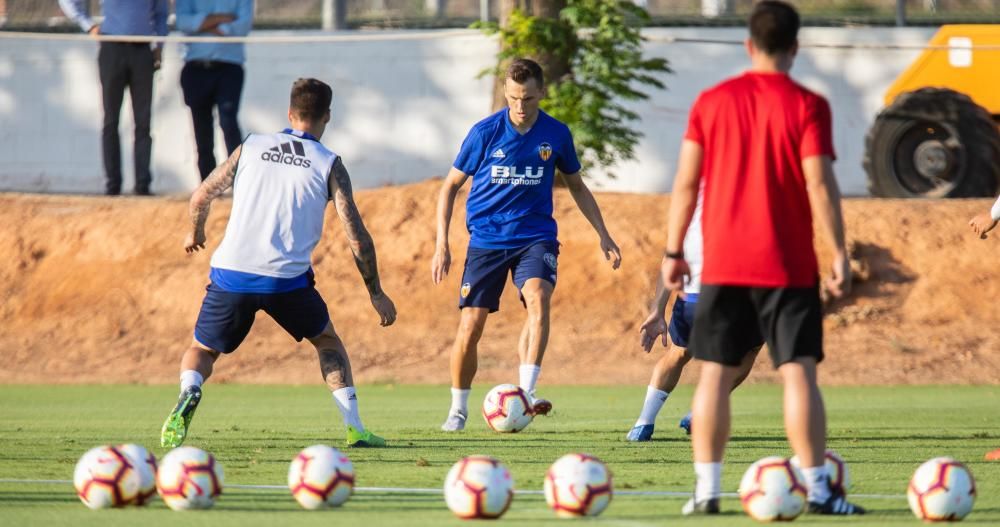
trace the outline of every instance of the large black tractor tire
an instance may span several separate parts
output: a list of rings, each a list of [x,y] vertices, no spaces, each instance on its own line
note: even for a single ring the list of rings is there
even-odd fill
[[[990,114],[964,94],[947,89],[925,88],[899,95],[892,104],[879,114],[867,135],[864,166],[868,176],[868,191],[875,197],[909,198],[920,197],[994,197],[1000,187],[1000,132]]]

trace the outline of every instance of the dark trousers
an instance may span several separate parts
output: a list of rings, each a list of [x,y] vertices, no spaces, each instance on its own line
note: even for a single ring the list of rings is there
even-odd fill
[[[237,118],[244,79],[244,71],[241,65],[214,61],[188,61],[181,72],[181,85],[185,102],[190,107],[198,156],[198,166],[202,181],[206,179],[216,166],[214,150],[213,108],[218,108],[219,124],[222,130],[227,149],[230,154],[242,143],[242,137]]]
[[[102,145],[106,179],[106,193],[111,194],[120,194],[122,185],[121,155],[119,132],[120,112],[126,87],[128,87],[135,121],[134,143],[135,191],[139,194],[149,193],[151,182],[150,166],[152,141],[150,131],[154,62],[153,54],[149,44],[101,42],[98,60],[103,99],[104,115],[102,134]]]

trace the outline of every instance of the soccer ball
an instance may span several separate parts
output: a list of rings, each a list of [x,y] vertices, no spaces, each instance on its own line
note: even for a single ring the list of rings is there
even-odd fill
[[[799,470],[783,457],[770,456],[753,463],[745,473],[739,487],[739,495],[744,510],[752,518],[758,521],[789,521],[795,519],[804,511],[807,500],[807,490],[803,483],[804,478]]]
[[[851,480],[849,471],[845,461],[840,455],[831,450],[826,450],[824,458],[829,477],[829,484],[832,492],[846,495],[851,485]],[[801,466],[797,455],[790,459],[791,464],[797,469],[801,470]]]
[[[907,493],[910,508],[918,518],[927,521],[957,521],[962,519],[972,510],[976,495],[975,483],[972,474],[962,463],[947,457],[938,457],[923,463],[915,472],[910,482]]]
[[[164,502],[173,510],[206,509],[214,505],[215,498],[222,493],[223,479],[223,469],[211,454],[195,447],[183,446],[174,449],[164,456],[157,472],[157,489]]]
[[[314,445],[301,451],[291,463],[288,475],[288,485],[293,496],[302,507],[311,510],[329,507],[338,507],[347,501],[352,495],[354,486],[354,470],[351,461],[342,453],[335,449],[325,445]]]
[[[116,447],[121,453],[125,454],[140,477],[140,483],[139,492],[133,504],[138,506],[142,506],[149,502],[156,493],[156,482],[157,462],[155,457],[147,449],[140,445],[134,444],[123,444]]]
[[[605,464],[596,458],[585,454],[567,454],[559,459],[549,468],[544,481],[544,492],[547,504],[561,517],[595,516],[600,515],[612,500],[612,486],[611,475]]]
[[[530,403],[524,390],[514,384],[504,384],[494,387],[487,395],[483,404],[483,416],[490,428],[499,432],[509,432],[513,433],[521,431],[531,423],[533,416]]]
[[[444,486],[445,498],[448,507],[458,517],[464,519],[496,519],[503,515],[512,502],[514,482],[509,470],[499,461],[489,456],[468,456],[457,462],[448,473]]]
[[[138,498],[140,487],[140,475],[129,458],[118,447],[102,446],[91,449],[82,456],[76,465],[74,473],[74,486],[81,501],[90,509],[99,509],[111,507],[122,507],[131,503]]]

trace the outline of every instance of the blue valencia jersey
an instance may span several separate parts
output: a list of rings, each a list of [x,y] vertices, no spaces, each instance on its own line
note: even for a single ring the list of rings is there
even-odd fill
[[[556,169],[568,174],[577,173],[581,168],[569,129],[566,125],[541,111],[535,123],[527,133],[521,136],[509,121],[508,109],[504,108],[476,124],[468,134],[454,163],[455,168],[472,177],[473,181],[467,202],[467,227],[471,235],[470,247],[490,249],[509,249],[522,247],[538,241],[557,241],[557,227],[553,216],[553,186]]]

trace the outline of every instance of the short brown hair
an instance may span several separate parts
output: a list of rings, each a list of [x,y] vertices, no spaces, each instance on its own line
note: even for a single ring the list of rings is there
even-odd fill
[[[519,84],[524,84],[530,79],[535,79],[538,86],[541,87],[544,83],[543,72],[541,66],[536,62],[532,60],[524,58],[519,58],[512,61],[506,70],[505,79],[509,79]]]
[[[332,90],[330,86],[323,82],[313,78],[299,78],[293,84],[290,96],[290,109],[300,119],[313,122],[321,120],[329,110],[332,99]]]
[[[794,7],[787,3],[779,0],[762,0],[755,5],[749,17],[749,25],[751,40],[757,48],[770,55],[791,51],[797,43],[797,36],[800,25],[800,17]]]

